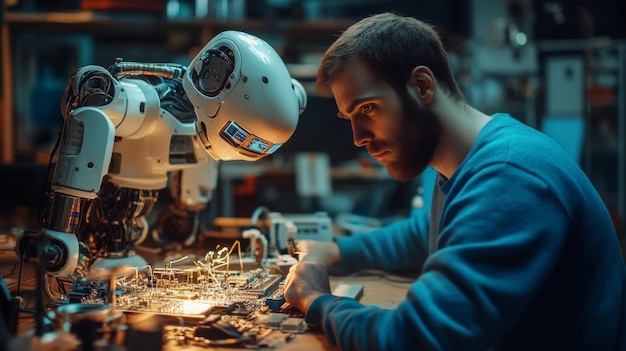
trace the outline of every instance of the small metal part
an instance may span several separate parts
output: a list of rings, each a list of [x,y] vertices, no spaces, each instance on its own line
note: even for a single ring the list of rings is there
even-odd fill
[[[268,327],[273,328],[278,328],[282,325],[281,324],[285,318],[285,315],[281,313],[269,313],[262,323],[263,324]]]
[[[294,332],[301,332],[303,329],[305,324],[304,323],[304,319],[302,318],[291,317],[286,319],[281,323],[281,329],[285,331]]]
[[[341,283],[334,288],[332,292],[335,296],[347,297],[352,298],[356,300],[360,300],[363,295],[364,286],[359,284],[351,284]]]
[[[297,259],[298,259],[298,255],[296,252],[296,247],[295,242],[293,238],[288,238],[287,241],[287,246],[288,254]]]

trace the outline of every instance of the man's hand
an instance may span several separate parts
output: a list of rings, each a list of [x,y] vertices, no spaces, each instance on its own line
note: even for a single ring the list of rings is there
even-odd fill
[[[331,293],[327,268],[323,264],[311,262],[300,262],[291,267],[289,273],[286,277],[284,287],[284,296],[287,302],[300,311],[306,313],[313,300],[321,295]]]
[[[296,242],[296,250],[299,256],[299,261],[304,262],[315,262],[324,264],[327,268],[340,261],[340,253],[338,245],[334,242],[323,242],[311,240],[302,240]]]

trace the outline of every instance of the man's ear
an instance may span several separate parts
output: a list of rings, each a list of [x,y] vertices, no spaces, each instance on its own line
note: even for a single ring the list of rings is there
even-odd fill
[[[409,86],[414,93],[414,97],[423,104],[429,104],[433,101],[436,87],[434,74],[432,72],[428,67],[420,65],[414,68],[411,73],[408,83]]]

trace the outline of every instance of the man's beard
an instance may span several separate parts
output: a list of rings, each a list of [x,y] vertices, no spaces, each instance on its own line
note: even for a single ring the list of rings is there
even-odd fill
[[[437,117],[429,109],[421,107],[414,99],[409,96],[407,92],[403,91],[399,93],[403,104],[404,120],[406,124],[403,128],[405,132],[398,141],[396,152],[398,156],[392,161],[386,164],[389,174],[395,179],[402,182],[407,182],[412,180],[424,171],[425,168],[429,165],[433,158],[441,136],[441,124]]]

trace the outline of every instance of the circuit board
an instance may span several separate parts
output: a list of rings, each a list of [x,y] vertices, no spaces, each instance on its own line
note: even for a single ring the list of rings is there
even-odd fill
[[[177,316],[185,318],[204,318],[211,314],[239,312],[261,310],[266,307],[266,299],[275,296],[281,300],[283,290],[279,288],[283,276],[266,273],[262,268],[252,271],[232,273],[210,272],[187,269],[188,270],[155,271],[151,277],[122,280],[116,286],[116,310],[128,312],[143,312]]]
[[[302,314],[292,308],[286,303],[283,293],[283,275],[273,273],[267,264],[258,268],[245,270],[240,266],[229,261],[228,252],[222,251],[217,254],[211,253],[196,259],[186,259],[187,264],[165,264],[161,267],[129,267],[115,275],[114,279],[104,280],[78,280],[73,283],[71,291],[67,293],[68,303],[79,303],[93,305],[110,303],[116,312],[131,316],[155,316],[185,321],[164,326],[162,337],[164,344],[208,346],[225,345],[260,345],[265,337],[276,331],[292,335],[305,332],[307,327]]]

